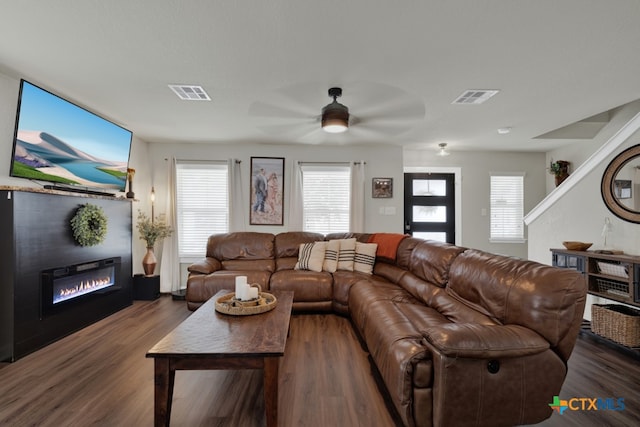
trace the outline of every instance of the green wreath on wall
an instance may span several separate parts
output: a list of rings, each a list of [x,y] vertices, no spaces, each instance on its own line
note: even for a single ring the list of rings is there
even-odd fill
[[[107,219],[101,207],[87,203],[79,208],[78,208],[74,216],[70,221],[74,238],[79,245],[84,246],[94,246],[103,242],[107,232]]]

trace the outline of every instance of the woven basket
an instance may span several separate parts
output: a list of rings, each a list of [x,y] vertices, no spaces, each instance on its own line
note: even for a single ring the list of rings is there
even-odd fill
[[[275,296],[269,293],[261,292],[256,300],[242,301],[235,298],[235,293],[229,293],[217,299],[215,305],[215,310],[222,313],[232,315],[249,315],[265,313],[275,308],[277,303],[277,300]]]
[[[594,333],[629,347],[640,347],[640,311],[631,308],[626,306],[613,304],[607,305],[592,304],[591,309],[592,317],[591,324],[591,328]]]

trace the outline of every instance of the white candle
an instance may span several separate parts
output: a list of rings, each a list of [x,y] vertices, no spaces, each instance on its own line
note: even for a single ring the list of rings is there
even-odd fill
[[[247,277],[245,276],[236,276],[235,281],[235,295],[236,299],[244,299],[244,297],[245,289],[248,287],[247,282]]]
[[[249,287],[248,290],[248,298],[246,299],[257,299],[258,297],[258,288],[256,287]]]

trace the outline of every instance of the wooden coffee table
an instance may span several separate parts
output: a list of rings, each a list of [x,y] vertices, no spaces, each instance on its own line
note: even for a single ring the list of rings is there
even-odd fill
[[[154,422],[156,426],[169,426],[175,375],[175,370],[258,369],[264,369],[264,394],[267,426],[277,426],[278,380],[279,358],[284,355],[286,341],[288,334],[293,298],[293,291],[268,291],[277,297],[277,308],[265,313],[246,316],[237,316],[222,314],[215,311],[215,300],[230,291],[220,291],[146,353],[146,357],[154,359],[155,397]]]

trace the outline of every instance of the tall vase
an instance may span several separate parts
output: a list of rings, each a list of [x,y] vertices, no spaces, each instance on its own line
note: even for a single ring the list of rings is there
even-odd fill
[[[157,263],[157,260],[155,256],[153,247],[147,247],[147,251],[145,255],[142,260],[143,269],[145,273],[145,276],[153,276],[154,271]]]
[[[126,197],[131,199],[135,198],[135,194],[133,191],[132,184],[133,178],[131,175],[128,180],[129,187],[129,191],[126,193]]]
[[[132,187],[133,180],[135,173],[135,169],[129,168],[127,170],[127,178],[129,187],[129,191],[126,193],[126,197],[131,199],[135,198],[135,194]]]

